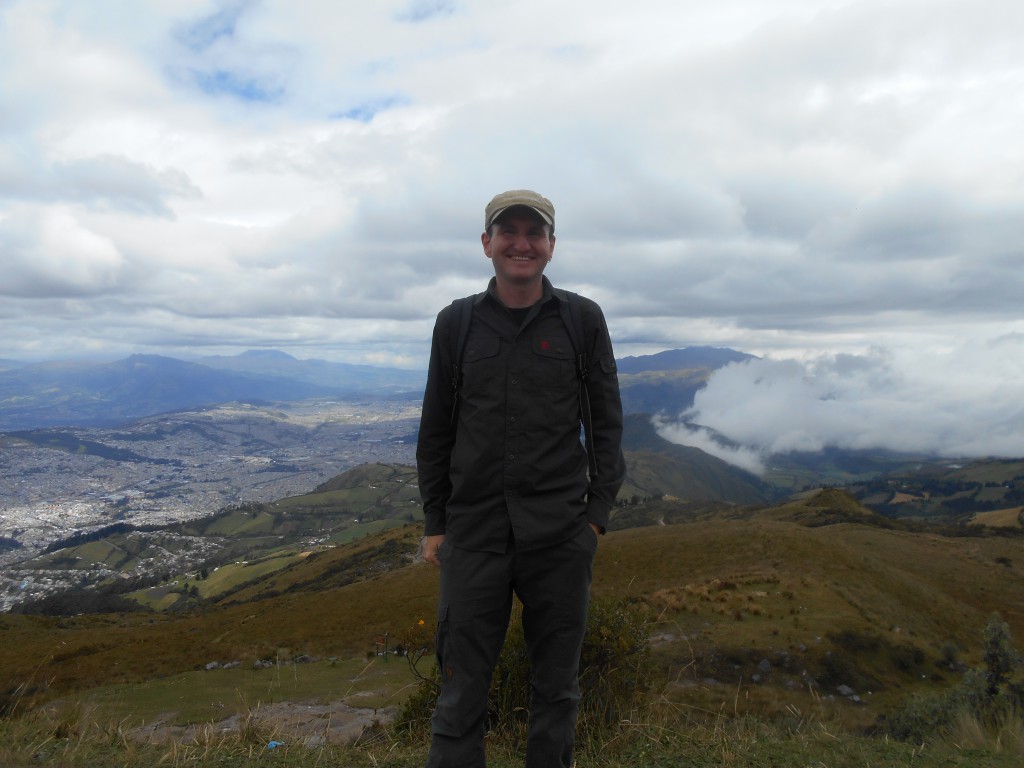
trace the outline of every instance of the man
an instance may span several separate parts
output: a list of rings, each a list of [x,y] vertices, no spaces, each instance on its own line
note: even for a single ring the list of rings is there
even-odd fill
[[[551,201],[530,190],[514,190],[497,195],[486,207],[482,246],[495,271],[486,292],[461,301],[472,303],[467,331],[457,302],[439,313],[435,326],[417,450],[418,473],[425,517],[424,558],[442,569],[436,654],[443,682],[433,716],[428,768],[482,768],[485,764],[484,739],[488,688],[507,628],[514,593],[523,605],[523,625],[531,669],[531,699],[526,754],[526,768],[570,767],[579,701],[578,668],[585,628],[594,554],[624,475],[621,441],[622,417],[614,356],[603,314],[595,302],[554,289],[543,273],[553,256],[555,212]],[[582,380],[589,403],[588,453],[580,441]],[[574,350],[573,333],[566,320],[572,308],[581,319],[583,349]],[[582,372],[576,365],[580,353],[584,354]]]

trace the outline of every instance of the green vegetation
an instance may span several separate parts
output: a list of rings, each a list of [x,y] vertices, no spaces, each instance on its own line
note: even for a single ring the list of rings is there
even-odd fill
[[[955,686],[937,693],[916,695],[892,714],[883,718],[883,726],[887,732],[902,740],[924,742],[942,733],[961,743],[995,743],[1013,753],[1024,756],[1024,685],[1017,680],[1017,669],[1021,662],[1020,654],[1013,645],[1009,627],[998,614],[993,614],[985,628],[981,666],[967,671]]]
[[[618,741],[578,744],[577,768],[721,768],[777,768],[819,766],[834,768],[1018,768],[1021,755],[991,749],[991,744],[981,747],[943,743],[917,744],[876,737],[835,733],[829,724],[795,714],[788,723],[772,723],[746,718],[723,718],[713,726],[667,728],[660,722],[629,724]],[[2,727],[4,741],[0,748],[0,764],[7,766],[80,766],[84,768],[122,768],[126,766],[166,765],[175,768],[217,768],[266,764],[295,768],[421,768],[426,757],[426,741],[408,743],[388,729],[378,729],[354,746],[312,745],[289,740],[289,734],[262,722],[254,711],[241,717],[237,731],[223,732],[215,728],[197,729],[191,742],[156,744],[139,743],[121,724],[96,720],[89,711],[74,709],[60,713],[39,713]],[[522,754],[507,742],[489,741],[488,765],[492,768],[522,768]]]
[[[997,527],[967,538],[968,529],[887,520],[839,489],[825,489],[770,507],[639,496],[617,508],[595,563],[593,636],[584,654],[585,717],[581,722],[579,766],[778,766],[1018,766],[1022,755],[1021,670],[1011,637],[1024,631],[1024,575],[1018,537]],[[271,760],[283,766],[421,766],[426,748],[424,730],[406,727],[429,711],[429,693],[396,650],[429,665],[438,571],[416,559],[420,535],[412,470],[375,464],[326,484],[308,496],[239,509],[180,527],[174,535],[227,539],[228,560],[203,563],[125,596],[158,611],[83,614],[82,592],[58,609],[63,615],[0,615],[0,765],[239,765]],[[491,766],[519,765],[526,684],[520,634],[513,626],[494,685],[500,726],[491,738]],[[126,555],[127,546],[97,539],[77,545],[107,565]],[[356,744],[340,737],[344,722],[365,716]]]
[[[344,699],[383,714],[416,687],[409,668],[401,659],[374,656],[303,664],[275,663],[266,669],[197,671],[132,686],[109,686],[0,722],[0,765],[122,766],[129,765],[209,766],[246,765],[269,760],[283,766],[388,766],[400,768],[422,765],[429,739],[422,727],[410,728],[410,720],[422,723],[430,704],[430,682],[421,683],[394,726],[371,716],[353,739],[334,737],[343,727],[329,718],[339,710],[318,706],[321,701]],[[910,740],[853,733],[821,698],[806,697],[803,708],[791,706],[775,717],[757,717],[742,711],[739,692],[712,711],[670,700],[664,683],[651,687],[646,660],[649,640],[647,610],[635,604],[598,601],[593,610],[583,657],[584,702],[577,764],[580,768],[673,767],[679,765],[778,768],[815,765],[935,768],[1007,768],[1018,765],[1024,752],[1024,721],[1001,709],[998,717],[954,718]],[[526,673],[520,628],[514,622],[493,686],[496,725],[489,739],[490,765],[504,768],[521,764]],[[1005,622],[994,616],[985,630],[982,656],[987,666],[983,674],[965,677],[954,693],[968,688],[971,680],[980,681],[978,701],[986,696],[986,684],[996,684],[998,698],[1009,691],[1018,659]],[[408,630],[403,640],[415,646],[425,638],[425,621]],[[878,650],[873,640],[851,636],[842,640],[847,647]],[[926,726],[934,710],[907,708],[918,724]],[[317,712],[312,725],[287,718],[297,710]],[[230,728],[219,724],[229,710],[237,713]],[[301,701],[301,706],[285,709],[290,701]],[[946,698],[966,701],[960,694]]]
[[[671,443],[658,434],[649,416],[642,414],[630,414],[625,417],[623,446],[627,465],[627,477],[618,497],[622,503],[629,503],[634,499],[649,499],[667,497],[692,501],[712,501],[736,504],[765,504],[774,496],[773,489],[751,474],[692,447]]]
[[[1020,528],[1021,513],[1024,508],[1024,460],[990,460],[971,462],[968,466],[950,465],[915,466],[907,470],[887,473],[850,489],[862,501],[881,514],[894,518],[911,518],[945,522],[970,523],[980,515],[995,512],[1011,519],[995,523]]]

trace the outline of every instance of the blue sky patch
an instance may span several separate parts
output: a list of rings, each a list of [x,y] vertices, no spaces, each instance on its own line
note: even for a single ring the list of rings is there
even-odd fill
[[[195,82],[205,94],[216,96],[232,96],[243,101],[256,102],[273,102],[279,100],[285,91],[282,86],[261,81],[256,78],[242,75],[227,70],[219,69],[211,71],[201,71],[193,70],[191,74]]]
[[[399,96],[391,96],[367,101],[340,112],[332,113],[329,118],[341,120],[345,119],[368,123],[378,114],[388,109],[408,104],[409,100],[405,97]]]
[[[227,4],[219,10],[190,24],[182,25],[175,35],[176,39],[190,50],[194,52],[201,52],[206,50],[220,39],[234,37],[238,20],[254,4],[249,0],[237,0]]]
[[[457,8],[456,0],[411,0],[407,8],[396,15],[396,19],[403,22],[418,23],[438,18],[448,17],[454,14]]]

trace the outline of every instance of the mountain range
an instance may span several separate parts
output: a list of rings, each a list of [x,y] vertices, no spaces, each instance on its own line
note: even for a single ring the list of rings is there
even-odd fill
[[[315,359],[301,360],[280,351],[250,351],[234,356],[208,356],[191,362],[157,355],[133,355],[120,361],[96,363],[59,361],[24,365],[9,362],[0,368],[0,432],[59,426],[109,426],[140,417],[227,402],[261,403],[323,397],[357,399],[370,397],[418,399],[422,395],[425,371],[327,362]],[[752,357],[726,348],[692,347],[648,356],[623,358],[621,381],[624,406],[627,412],[653,412],[686,409],[692,402],[693,396],[717,367]]]

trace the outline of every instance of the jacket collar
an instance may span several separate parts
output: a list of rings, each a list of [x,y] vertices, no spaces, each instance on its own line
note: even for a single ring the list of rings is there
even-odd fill
[[[485,292],[478,294],[475,298],[474,302],[479,303],[488,296],[501,307],[502,301],[498,298],[496,290],[496,277],[491,277]],[[541,304],[547,303],[552,297],[557,295],[556,291],[546,275],[542,275],[542,296],[539,302]]]

